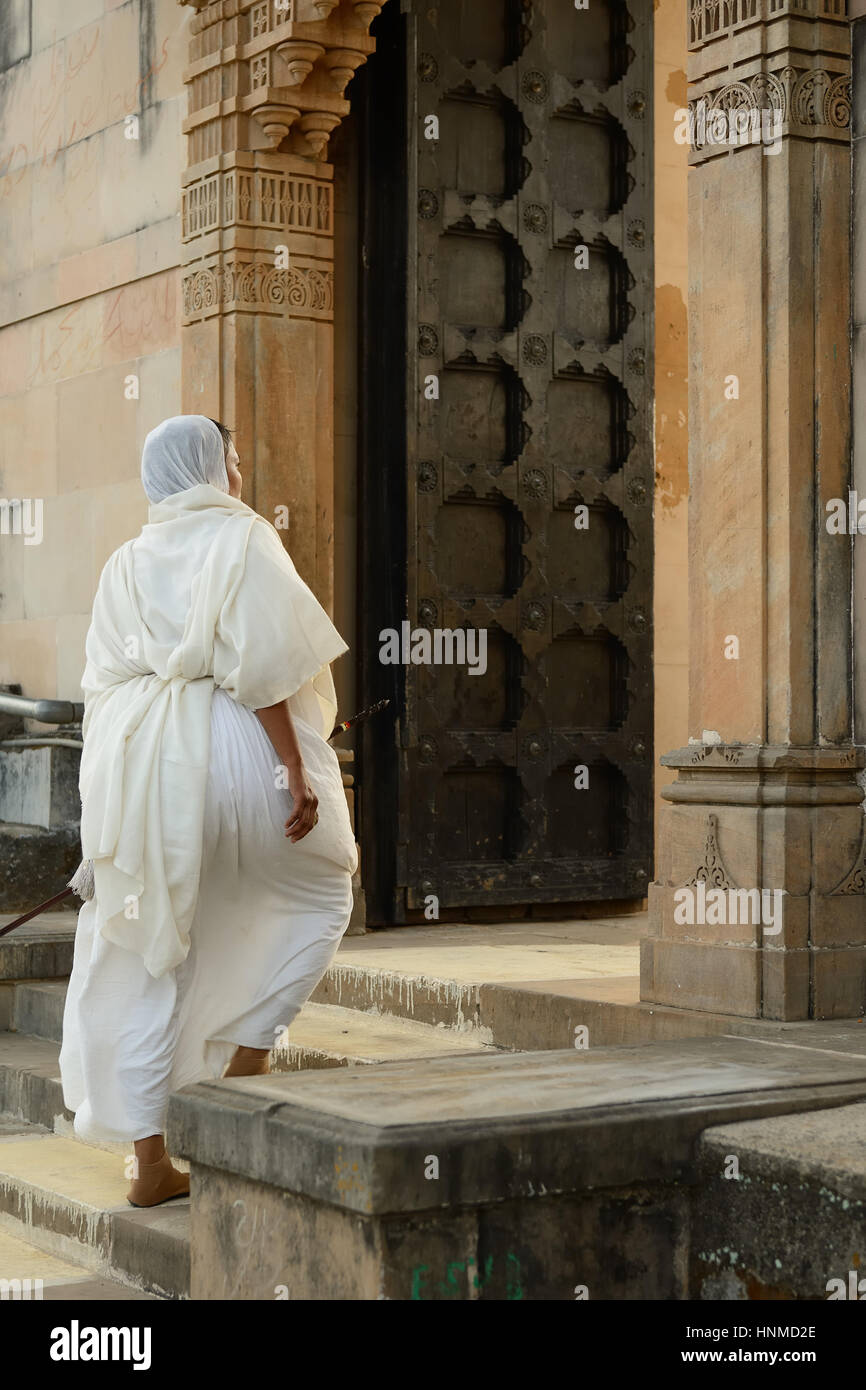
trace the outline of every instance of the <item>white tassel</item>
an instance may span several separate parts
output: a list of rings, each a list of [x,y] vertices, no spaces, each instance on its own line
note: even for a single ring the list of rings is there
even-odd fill
[[[94,897],[95,889],[95,882],[93,860],[82,860],[68,885],[79,897],[83,901],[89,901]]]

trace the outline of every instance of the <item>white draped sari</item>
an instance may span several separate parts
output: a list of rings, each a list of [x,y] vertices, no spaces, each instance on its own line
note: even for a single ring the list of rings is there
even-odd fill
[[[110,557],[100,580],[86,645],[84,744],[81,768],[83,854],[94,861],[96,894],[80,911],[60,1061],[65,1099],[81,1138],[124,1143],[163,1131],[169,1091],[220,1073],[237,1045],[267,1048],[293,1019],[333,957],[349,919],[357,855],[336,755],[327,742],[337,705],[329,665],[347,647],[289,559],[275,530],[245,504],[203,483],[153,505],[141,534]],[[289,701],[310,785],[319,799],[319,823],[295,845],[283,833],[292,804],[278,759],[254,709]]]

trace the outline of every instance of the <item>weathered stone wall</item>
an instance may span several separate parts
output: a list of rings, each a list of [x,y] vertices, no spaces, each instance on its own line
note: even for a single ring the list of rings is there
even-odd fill
[[[192,1296],[199,1300],[264,1301],[286,1299],[337,1301],[567,1301],[585,1297],[667,1301],[688,1297],[688,1192],[681,1186],[636,1188],[499,1203],[476,1208],[396,1215],[378,1220],[198,1165],[193,1170],[194,1231],[191,1277]]]
[[[687,741],[688,667],[688,342],[687,319],[688,273],[688,148],[675,140],[676,113],[687,105],[687,42],[686,7],[678,0],[659,0],[654,14],[655,208],[655,435],[654,612],[655,746],[656,756]],[[660,789],[670,778],[656,763],[656,810],[661,806]]]
[[[857,0],[852,7],[852,86],[853,90],[852,113],[853,186],[852,263],[852,469],[851,486],[858,500],[866,499],[866,218],[862,215],[866,204],[866,109],[864,105],[864,85],[866,81],[866,0]],[[854,591],[853,620],[854,642],[854,736],[857,743],[866,743],[866,560],[865,541],[857,536],[853,543]]]
[[[0,536],[0,682],[20,682],[26,694],[80,699],[83,646],[95,585],[108,554],[140,527],[147,514],[138,479],[141,444],[149,428],[180,409],[179,212],[183,156],[181,126],[187,98],[182,83],[191,13],[172,0],[15,0],[0,16],[0,202],[4,249],[0,280],[0,497],[42,499],[42,544],[26,544],[23,534]]]

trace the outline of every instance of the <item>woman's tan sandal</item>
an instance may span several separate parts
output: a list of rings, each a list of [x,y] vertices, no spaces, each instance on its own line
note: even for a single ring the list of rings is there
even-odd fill
[[[239,1047],[223,1073],[223,1078],[262,1075],[269,1073],[269,1052],[259,1053],[258,1049],[248,1049]]]
[[[128,1203],[135,1207],[150,1207],[189,1194],[189,1175],[174,1168],[166,1150],[157,1162],[150,1164],[138,1163],[138,1175],[133,1181],[127,1196]]]

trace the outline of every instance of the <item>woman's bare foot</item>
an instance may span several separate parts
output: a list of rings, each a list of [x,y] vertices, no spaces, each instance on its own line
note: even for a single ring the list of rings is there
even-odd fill
[[[269,1073],[269,1050],[238,1046],[237,1050],[223,1073],[224,1078],[230,1077],[251,1076]]]
[[[135,1207],[150,1207],[189,1193],[189,1175],[174,1168],[165,1148],[163,1135],[159,1134],[135,1142],[136,1173],[127,1196],[128,1202]]]

